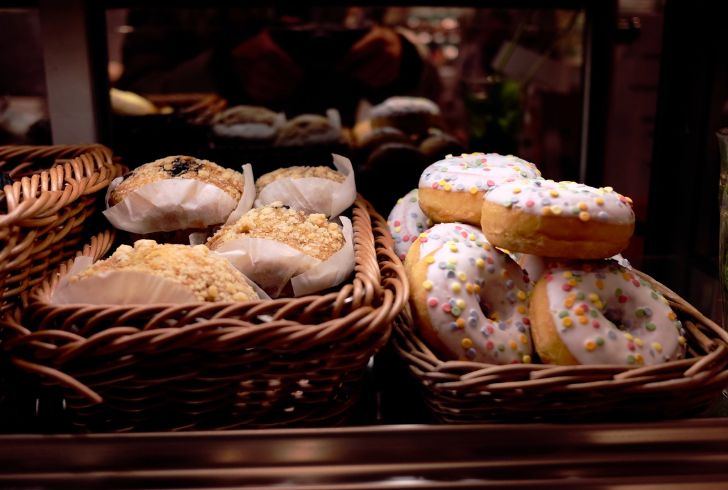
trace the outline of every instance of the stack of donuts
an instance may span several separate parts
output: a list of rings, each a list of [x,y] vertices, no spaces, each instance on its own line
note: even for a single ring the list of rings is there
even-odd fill
[[[411,288],[411,306],[419,334],[432,349],[443,358],[492,364],[539,363],[564,365],[603,364],[632,366],[653,365],[683,358],[687,347],[682,325],[660,292],[633,269],[619,254],[627,247],[635,226],[631,200],[608,187],[596,188],[579,183],[546,181],[534,164],[513,156],[477,153],[448,157],[429,166],[420,177],[418,188],[402,198],[392,210],[388,222],[398,256],[403,257]]]

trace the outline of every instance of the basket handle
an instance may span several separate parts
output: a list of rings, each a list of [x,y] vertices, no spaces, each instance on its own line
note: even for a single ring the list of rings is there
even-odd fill
[[[103,402],[103,398],[96,392],[74,378],[56,369],[50,367],[37,364],[12,356],[10,360],[17,367],[27,372],[36,374],[42,377],[49,378],[56,383],[69,389],[84,397],[90,402],[94,404],[99,404]]]

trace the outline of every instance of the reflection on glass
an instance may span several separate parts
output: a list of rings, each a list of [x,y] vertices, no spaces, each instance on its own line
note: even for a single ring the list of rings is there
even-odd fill
[[[722,318],[724,329],[728,322],[728,258],[726,255],[728,252],[728,184],[728,143],[728,128],[723,128],[717,132],[721,162],[719,186],[720,198],[719,266],[719,273],[721,282],[722,302],[722,309],[723,313]]]

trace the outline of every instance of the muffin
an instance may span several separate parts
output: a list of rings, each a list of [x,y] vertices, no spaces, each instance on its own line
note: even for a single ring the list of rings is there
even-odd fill
[[[190,179],[211,184],[222,190],[237,202],[242,197],[244,185],[244,177],[240,172],[224,168],[212,162],[188,156],[170,156],[143,165],[133,170],[125,176],[123,180],[109,195],[109,205],[113,206],[123,200],[128,194],[145,185],[169,179]]]
[[[332,154],[334,170],[327,166],[297,166],[275,170],[260,177],[256,183],[257,189],[255,205],[259,207],[279,202],[288,207],[310,213],[321,213],[331,217],[338,216],[353,204],[357,196],[357,192],[354,171],[350,160],[340,155]]]
[[[213,133],[220,138],[235,139],[251,143],[267,143],[274,140],[284,119],[283,115],[259,106],[234,106],[216,115],[213,121]]]
[[[341,139],[341,128],[332,123],[331,119],[320,115],[309,114],[305,114],[296,117],[284,124],[277,136],[276,145],[285,147],[334,144],[339,143]]]
[[[370,115],[372,128],[391,127],[397,128],[408,134],[423,134],[427,132],[428,128],[440,126],[441,120],[439,107],[431,100],[418,97],[410,97],[397,96],[389,98],[372,108]]]
[[[310,214],[287,208],[278,203],[250,210],[236,222],[224,226],[207,241],[208,247],[229,260],[240,271],[255,282],[272,297],[308,294],[337,284],[351,273],[353,266],[353,248],[345,236],[343,228],[337,224],[329,222],[324,214]]]
[[[345,176],[329,167],[323,166],[294,166],[292,167],[278,169],[272,172],[263,175],[256,180],[256,190],[259,194],[263,188],[275,181],[282,179],[320,178],[339,183],[344,182]]]
[[[251,209],[236,222],[224,226],[207,241],[207,246],[214,250],[229,241],[244,238],[257,238],[271,240],[284,244],[318,260],[326,260],[343,247],[345,240],[344,236],[339,225],[328,221],[324,214],[307,214],[301,211],[288,208],[278,202],[264,207]]]
[[[133,247],[121,244],[109,259],[99,261],[68,280],[69,284],[80,284],[92,277],[106,276],[111,282],[114,272],[139,272],[172,281],[190,291],[196,299],[202,302],[227,301],[245,301],[258,299],[258,295],[248,283],[242,273],[237,270],[225,259],[217,256],[203,245],[194,246],[166,244],[158,244],[152,240],[137,240]]]

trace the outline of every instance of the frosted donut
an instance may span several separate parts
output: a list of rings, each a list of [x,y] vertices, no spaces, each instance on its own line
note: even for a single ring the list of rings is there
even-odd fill
[[[511,256],[522,269],[527,273],[531,283],[535,284],[542,276],[544,272],[554,260],[549,258],[529,254],[517,253],[512,253]],[[620,254],[619,254],[609,258],[621,266],[629,270],[632,269],[631,265],[627,259]]]
[[[405,259],[408,250],[419,234],[431,227],[433,223],[422,211],[419,206],[418,199],[418,190],[414,189],[398,200],[390,213],[387,221],[390,232],[395,242],[394,247],[395,251],[402,261]]]
[[[527,301],[530,294],[530,285],[515,262],[507,255],[491,246],[477,228],[464,224],[449,223],[437,225],[419,236],[408,252],[405,264],[411,286],[411,300],[418,328],[426,342],[437,352],[449,358],[494,364],[530,363],[533,349],[530,337]]]
[[[510,181],[524,178],[535,179],[540,178],[540,173],[534,164],[511,155],[507,156],[496,154],[473,153],[456,156],[450,156],[427,167],[420,177],[418,188],[421,209],[435,222],[463,222],[479,226],[484,193],[495,186]]]
[[[587,364],[652,365],[683,358],[686,344],[681,323],[664,298],[651,284],[613,262],[586,263],[550,267],[535,286],[530,305],[533,341],[543,363],[564,365]]]
[[[631,199],[615,192],[611,187],[597,188],[571,182],[556,182],[549,180],[523,180],[505,183],[489,191],[482,202],[481,227],[491,244],[513,251],[543,256],[588,259],[606,258],[619,253],[627,246],[634,229],[634,213],[631,206]]]

